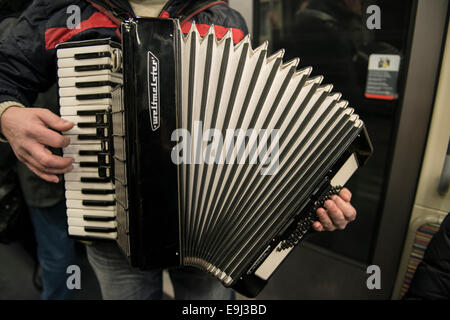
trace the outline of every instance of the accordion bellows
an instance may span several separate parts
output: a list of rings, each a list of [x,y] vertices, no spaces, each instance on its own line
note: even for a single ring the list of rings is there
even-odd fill
[[[292,249],[310,229],[315,219],[315,207],[337,191],[366,160],[372,150],[363,122],[339,93],[333,93],[331,84],[322,84],[323,77],[309,77],[312,67],[298,69],[299,59],[283,62],[283,50],[268,56],[266,43],[253,50],[248,36],[234,46],[231,29],[220,41],[215,36],[213,27],[201,38],[194,23],[188,35],[183,35],[177,21],[154,19],[131,19],[122,25],[123,85],[111,85],[111,130],[108,134],[110,162],[115,195],[116,230],[108,229],[108,237],[115,238],[134,266],[149,268],[177,266],[193,266],[209,272],[227,286],[232,286],[250,296],[256,295]],[[102,237],[98,227],[90,236]]]
[[[279,164],[274,174],[261,175],[262,164],[243,164],[181,165],[179,172],[182,250],[183,264],[200,267],[209,271],[229,285],[244,271],[245,262],[261,248],[285,225],[315,186],[316,172],[333,163],[336,150],[342,150],[358,133],[364,124],[345,101],[340,101],[341,93],[331,93],[332,85],[319,86],[323,77],[308,79],[311,68],[297,71],[298,59],[283,64],[283,50],[267,57],[267,42],[253,51],[249,36],[233,47],[231,31],[220,41],[215,38],[213,27],[202,40],[194,24],[188,35],[181,40],[182,80],[182,98],[178,126],[194,132],[193,121],[203,122],[204,128],[255,130],[279,130]]]

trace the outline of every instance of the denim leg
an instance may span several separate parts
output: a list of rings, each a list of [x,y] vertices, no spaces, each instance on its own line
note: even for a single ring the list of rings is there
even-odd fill
[[[101,288],[103,299],[110,300],[157,300],[162,299],[162,270],[143,271],[130,267],[127,260],[120,250],[115,242],[97,242],[87,248],[88,259],[95,272]],[[175,293],[175,298],[184,300],[191,299],[198,299],[205,300],[209,299],[226,300],[235,298],[234,291],[223,287],[219,281],[206,273],[192,268],[178,268],[169,270]]]
[[[68,289],[66,283],[68,275],[66,272],[69,265],[75,264],[75,255],[74,240],[69,238],[67,234],[67,220],[65,203],[61,202],[53,207],[45,208],[39,208],[29,207],[31,219],[34,227],[38,247],[37,251],[38,257],[42,270],[42,275],[43,289],[41,299],[45,300],[52,299],[58,300],[67,299],[71,299],[73,295],[73,291]]]
[[[194,268],[177,268],[175,269],[170,269],[169,272],[175,292],[175,299],[180,300],[235,300],[235,294],[233,290],[229,288],[225,288],[217,279],[205,272]]]
[[[160,300],[162,297],[162,270],[146,271],[141,271],[130,266],[126,258],[122,253],[115,242],[97,242],[90,246],[87,246],[87,251],[88,259],[95,273],[100,284],[103,299],[108,300]]]

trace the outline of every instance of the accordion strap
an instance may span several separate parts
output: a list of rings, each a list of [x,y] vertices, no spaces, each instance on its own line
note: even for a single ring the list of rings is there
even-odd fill
[[[88,4],[89,3],[95,8],[101,12],[106,15],[115,23],[119,25],[120,25],[121,21],[125,20],[131,17],[131,15],[127,12],[121,9],[110,1],[108,0],[87,0]]]
[[[190,2],[179,11],[177,13],[175,17],[173,18],[178,18],[180,21],[180,25],[182,25],[193,17],[202,12],[216,5],[225,4],[223,5],[227,5],[229,4],[225,1],[207,0],[201,0],[193,1],[191,0]]]

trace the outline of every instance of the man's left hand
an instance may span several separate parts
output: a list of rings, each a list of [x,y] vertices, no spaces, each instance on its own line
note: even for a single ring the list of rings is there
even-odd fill
[[[314,222],[313,227],[316,231],[328,231],[341,230],[345,229],[348,223],[356,219],[356,211],[350,202],[352,195],[348,189],[345,188],[340,191],[339,195],[333,195],[331,200],[327,200],[324,204],[324,208],[320,208],[317,210],[317,214],[319,221]]]

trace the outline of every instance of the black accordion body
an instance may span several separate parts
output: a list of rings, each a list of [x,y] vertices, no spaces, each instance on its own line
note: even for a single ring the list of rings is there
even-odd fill
[[[183,35],[176,19],[131,19],[122,24],[122,45],[106,40],[99,40],[65,43],[58,46],[58,57],[61,115],[77,125],[67,133],[71,138],[71,145],[64,149],[64,155],[75,157],[75,169],[65,176],[69,234],[77,237],[115,240],[133,266],[143,269],[192,266],[210,273],[226,286],[230,286],[248,296],[257,295],[280,264],[309,231],[316,218],[315,210],[331,195],[337,193],[357,169],[363,165],[373,151],[363,123],[340,94],[332,92],[332,85],[322,85],[322,77],[309,78],[311,68],[297,69],[299,59],[282,62],[283,51],[267,56],[267,43],[253,50],[248,36],[235,46],[231,30],[220,41],[216,38],[213,27],[201,38],[194,23],[188,35]]]

